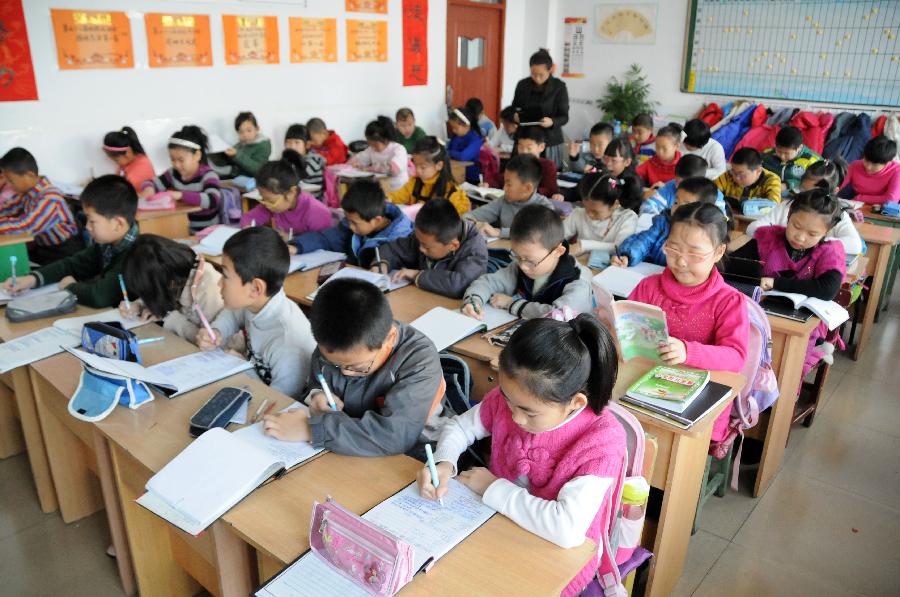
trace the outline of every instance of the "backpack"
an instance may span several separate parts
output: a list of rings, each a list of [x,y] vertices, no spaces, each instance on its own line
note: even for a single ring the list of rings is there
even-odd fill
[[[236,224],[240,221],[242,213],[242,196],[241,192],[237,187],[231,186],[220,186],[220,193],[219,218],[220,223],[227,225]]]

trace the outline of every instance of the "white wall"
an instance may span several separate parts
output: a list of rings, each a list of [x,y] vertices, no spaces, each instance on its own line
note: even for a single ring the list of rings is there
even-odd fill
[[[185,2],[169,0],[25,0],[23,4],[40,100],[32,102],[0,102],[0,154],[19,144],[34,153],[43,172],[64,183],[86,179],[92,167],[97,175],[115,169],[99,148],[104,134],[125,124],[134,126],[158,171],[169,166],[164,141],[183,124],[197,124],[234,141],[233,120],[238,111],[251,110],[257,115],[263,132],[274,139],[274,153],[279,152],[287,125],[319,115],[347,141],[361,138],[365,124],[379,114],[393,115],[398,107],[411,106],[425,130],[437,131],[445,76],[446,0],[429,1],[429,85],[420,87],[402,87],[402,0],[389,0],[388,26],[389,59],[387,63],[346,63],[345,17],[384,19],[383,15],[345,14],[343,0],[309,0],[292,5],[284,2]],[[57,66],[56,51],[49,8],[124,10],[130,14],[135,64],[133,69],[60,71]],[[214,66],[203,68],[148,68],[143,12],[166,12],[210,14]],[[279,16],[280,65],[225,66],[221,14],[258,14]],[[329,64],[290,64],[289,58],[288,16],[338,17],[338,62]]]

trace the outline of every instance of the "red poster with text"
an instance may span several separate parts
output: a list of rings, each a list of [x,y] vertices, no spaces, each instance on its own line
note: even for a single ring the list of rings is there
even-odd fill
[[[28,39],[26,25],[21,0],[1,0],[0,5],[0,101],[22,101],[38,99],[35,77]]]
[[[427,85],[428,79],[428,60],[427,37],[428,5],[427,0],[403,0],[402,8],[403,16],[403,86],[416,86]]]

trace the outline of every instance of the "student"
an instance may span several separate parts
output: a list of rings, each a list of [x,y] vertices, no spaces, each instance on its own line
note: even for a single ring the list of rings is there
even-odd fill
[[[465,106],[476,118],[483,138],[490,139],[497,129],[496,125],[485,115],[483,102],[478,97],[472,97],[466,101]]]
[[[631,133],[628,139],[639,162],[643,162],[650,158],[654,152],[654,145],[655,137],[653,133],[653,118],[650,114],[644,113],[640,113],[633,118],[631,125]]]
[[[565,200],[559,192],[557,181],[557,169],[554,161],[541,157],[546,147],[545,141],[546,137],[543,128],[536,126],[527,126],[518,128],[516,136],[516,144],[517,154],[522,155],[527,154],[535,157],[540,161],[542,171],[541,180],[538,186],[538,193],[554,200]]]
[[[569,144],[569,155],[570,169],[575,172],[584,173],[605,170],[604,157],[606,149],[615,136],[613,127],[609,123],[599,122],[591,127],[589,135],[589,151],[583,153],[579,143],[573,142]]]
[[[777,204],[781,199],[782,186],[780,178],[775,174],[763,168],[761,156],[756,149],[749,147],[743,147],[734,153],[731,160],[731,169],[723,173],[715,180],[716,184],[725,196],[726,200],[735,212],[742,213],[742,205],[744,201],[752,199],[762,199],[769,200]]]
[[[292,243],[297,253],[305,253],[321,249],[347,253],[350,264],[369,267],[376,256],[376,247],[391,240],[408,236],[413,230],[413,224],[397,206],[387,202],[383,190],[377,182],[370,180],[360,180],[350,185],[341,202],[345,217],[335,226],[321,231],[307,233],[294,237]]]
[[[309,361],[315,346],[308,321],[298,305],[287,297],[282,286],[288,271],[290,258],[286,245],[275,231],[267,227],[255,227],[241,230],[225,243],[223,250],[221,293],[225,308],[212,322],[212,338],[205,326],[200,328],[196,342],[202,350],[212,350],[222,347],[226,340],[241,331],[245,340],[245,355],[253,365],[253,372],[264,383],[289,396],[300,398],[305,390],[309,373]]]
[[[530,205],[521,209],[515,216],[510,231],[512,263],[496,272],[482,275],[465,291],[462,313],[479,319],[483,319],[483,308],[486,303],[520,317],[528,319],[542,317],[554,309],[559,309],[567,306],[577,312],[587,312],[592,308],[591,273],[569,253],[561,217],[550,208],[542,205]]]
[[[636,177],[627,175],[619,179],[598,173],[588,173],[579,181],[578,190],[582,200],[582,207],[576,207],[571,215],[564,220],[564,229],[567,240],[577,235],[577,242],[570,246],[570,252],[574,255],[596,250],[614,255],[618,245],[636,231],[638,217],[635,211],[641,203],[641,183]]]
[[[126,178],[132,185],[139,192],[143,183],[154,178],[155,174],[153,166],[150,160],[146,155],[136,133],[131,127],[123,126],[120,130],[108,132],[104,137],[102,148],[107,157],[117,165],[118,169],[117,174]]]
[[[467,181],[473,184],[480,184],[481,169],[479,156],[483,141],[479,127],[472,124],[476,122],[476,117],[466,107],[452,109],[448,121],[452,136],[447,145],[447,151],[452,160],[472,162],[466,169],[465,173]]]
[[[880,204],[900,201],[900,164],[893,159],[897,154],[897,144],[882,134],[869,140],[864,146],[863,159],[855,161],[850,164],[846,178],[841,186],[840,197],[851,198],[869,204]]]
[[[653,195],[655,190],[675,178],[675,169],[682,155],[678,149],[680,141],[681,127],[675,124],[671,124],[659,129],[654,141],[655,150],[653,155],[637,166],[636,173],[649,188],[646,194],[648,197]]]
[[[167,191],[176,199],[188,205],[200,207],[200,211],[188,214],[191,232],[195,233],[206,227],[220,222],[220,213],[221,193],[218,176],[207,162],[207,136],[198,126],[187,125],[172,135],[168,141],[168,151],[172,166],[161,175],[144,183],[141,196],[146,198],[158,192]]]
[[[145,321],[161,321],[164,328],[191,342],[195,342],[202,322],[193,305],[197,305],[208,321],[213,321],[225,307],[219,287],[222,276],[212,264],[205,261],[184,244],[152,234],[139,235],[123,261],[123,274],[126,286],[132,298],[129,309],[124,300],[119,303],[119,311],[124,317],[139,318]]]
[[[620,138],[615,138],[607,146],[604,153],[603,160],[604,168],[607,174],[614,177],[621,177],[625,173],[634,174],[635,156],[633,149],[630,143],[624,139]]]
[[[255,177],[262,165],[267,162],[271,153],[271,141],[260,132],[256,117],[252,112],[240,112],[235,119],[234,128],[238,135],[238,142],[232,147],[227,148],[223,153],[224,157],[224,164],[216,165],[217,172],[228,178],[234,178],[240,176]]]
[[[803,144],[803,138],[800,130],[792,126],[785,126],[777,133],[775,141],[775,147],[767,149],[762,155],[762,167],[778,175],[782,182],[782,188],[783,194],[797,191],[799,187],[801,178],[807,168],[812,164],[822,159],[822,157]]]
[[[490,146],[500,152],[509,153],[513,151],[515,144],[515,138],[518,127],[516,107],[510,106],[506,106],[500,113],[500,126],[497,127],[489,141]]]
[[[404,186],[409,178],[409,156],[404,146],[396,142],[397,135],[392,121],[387,116],[379,116],[376,120],[369,122],[365,129],[365,137],[368,145],[366,149],[356,154],[349,160],[350,164],[356,168],[388,176],[391,190],[394,191]]]
[[[476,209],[464,214],[465,218],[476,222],[480,232],[488,237],[507,238],[514,216],[527,205],[542,205],[553,209],[553,203],[536,190],[541,179],[542,169],[538,159],[530,155],[518,155],[510,159],[504,172],[504,195]]]
[[[20,146],[9,150],[0,160],[0,173],[16,193],[0,207],[0,234],[27,233],[33,236],[34,240],[28,247],[29,259],[39,264],[46,264],[78,253],[84,246],[76,221],[61,191],[46,177],[39,174],[37,162],[30,152]]]
[[[759,284],[763,291],[773,290],[801,294],[829,302],[837,296],[846,274],[846,255],[842,243],[835,240],[825,240],[828,233],[841,221],[840,201],[826,190],[820,188],[800,193],[791,202],[787,227],[773,226],[757,228],[754,232],[754,238],[735,252],[735,256],[764,261],[764,276]],[[833,353],[833,347],[824,351],[817,350],[817,346],[826,336],[829,329],[822,321],[811,334],[801,380],[824,354]]]
[[[725,216],[710,202],[700,201],[677,208],[672,217],[671,231],[663,247],[668,262],[663,273],[644,278],[632,292],[628,299],[660,307],[665,312],[669,335],[668,343],[661,346],[658,353],[666,365],[684,365],[701,369],[741,372],[746,358],[749,335],[748,314],[744,295],[726,283],[715,266],[725,254],[728,237]]]
[[[813,163],[804,173],[798,191],[803,192],[818,188],[823,189],[834,195],[843,176],[842,172],[843,162],[824,159]],[[843,244],[846,255],[855,255],[863,252],[863,243],[852,218],[846,211],[842,210],[840,216],[840,221],[831,228],[825,236],[825,240],[838,240]],[[758,228],[775,225],[787,227],[794,194],[789,199],[785,199],[774,208],[751,222],[745,232],[751,239]]]
[[[311,195],[300,190],[301,173],[304,167],[303,157],[293,150],[287,149],[283,152],[281,160],[268,162],[262,166],[257,175],[256,180],[261,199],[260,203],[242,216],[240,222],[241,228],[253,225],[266,225],[270,224],[286,238],[312,231],[324,230],[332,225],[332,216],[328,207]]]
[[[311,311],[312,331],[317,344],[310,367],[309,388],[305,401],[309,406],[309,413],[301,409],[264,417],[264,432],[282,441],[309,441],[315,448],[324,448],[334,453],[357,456],[381,456],[407,453],[420,457],[423,442],[437,435],[442,422],[440,401],[445,391],[439,356],[432,342],[415,328],[394,320],[389,303],[381,291],[373,285],[361,280],[341,279],[322,286],[313,303]],[[317,378],[321,373],[332,394],[336,407],[332,410]]]
[[[640,207],[640,215],[654,216],[667,209],[671,209],[675,203],[676,190],[681,181],[687,178],[704,177],[707,170],[707,164],[704,158],[694,154],[689,154],[681,157],[675,166],[673,179],[659,187],[653,195],[643,201]],[[717,186],[717,198],[715,203],[727,216],[724,196]]]
[[[324,186],[324,172],[326,165],[325,158],[316,152],[309,151],[311,140],[308,128],[301,124],[291,124],[285,134],[284,146],[285,150],[293,150],[303,157],[303,167],[300,171],[300,180],[311,185],[317,185],[321,188],[312,194],[318,198],[322,197]]]
[[[486,272],[488,257],[487,244],[474,223],[463,221],[452,204],[444,199],[433,199],[426,203],[416,217],[414,235],[396,239],[381,246],[380,251],[381,262],[376,262],[374,266],[384,273],[395,271],[393,278],[395,282],[406,279],[424,290],[453,298],[461,298],[469,285],[477,278]]]
[[[87,221],[86,227],[94,243],[72,255],[56,261],[39,269],[28,275],[18,277],[14,289],[10,278],[3,285],[4,290],[17,292],[54,283],[74,294],[80,304],[90,307],[103,308],[117,305],[122,296],[118,278],[126,255],[138,236],[138,227],[135,221],[138,199],[133,187],[125,178],[111,174],[96,178],[87,185],[81,195],[81,201]]]
[[[329,130],[324,121],[320,118],[311,118],[306,124],[310,137],[309,145],[313,151],[324,158],[327,165],[331,165],[345,163],[348,157],[348,148],[339,135],[333,130]]]
[[[591,314],[582,314],[567,323],[544,318],[526,322],[513,335],[499,357],[499,386],[490,391],[484,399],[443,428],[435,453],[439,483],[436,490],[427,466],[418,473],[417,480],[421,497],[436,499],[447,493],[449,479],[459,474],[458,480],[482,497],[483,502],[534,534],[563,548],[580,547],[587,537],[602,549],[604,533],[604,515],[620,480],[626,456],[626,434],[616,418],[606,407],[612,396],[618,369],[616,347],[610,334]],[[472,442],[491,436],[490,469],[478,467],[459,473],[458,458]],[[561,593],[566,596],[579,595],[597,574],[599,553],[595,549],[592,558]]]
[[[396,129],[398,133],[397,140],[406,149],[409,154],[413,153],[416,142],[426,137],[426,133],[421,127],[417,126],[414,113],[409,107],[402,107],[396,113]]]
[[[666,260],[664,245],[670,233],[672,214],[684,206],[695,202],[715,204],[719,195],[718,190],[713,182],[704,177],[693,177],[682,180],[677,187],[675,201],[672,209],[665,209],[653,217],[650,228],[637,233],[622,241],[610,263],[622,267],[634,266],[644,261],[665,266]]]
[[[436,137],[428,136],[418,140],[412,154],[412,159],[415,166],[416,176],[409,179],[403,187],[387,194],[392,203],[400,205],[415,205],[439,198],[448,199],[460,214],[467,212],[471,207],[470,201],[466,193],[454,181],[449,157],[445,148]]]
[[[713,181],[726,171],[727,165],[723,147],[719,142],[711,138],[711,133],[709,125],[701,119],[694,119],[688,121],[684,126],[683,131],[684,137],[682,142],[683,146],[682,151],[683,155],[693,154],[704,158],[708,164],[706,176]]]

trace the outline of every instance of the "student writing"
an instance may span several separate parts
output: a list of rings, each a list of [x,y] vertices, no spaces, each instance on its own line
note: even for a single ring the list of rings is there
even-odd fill
[[[803,144],[803,138],[800,130],[792,126],[784,126],[777,134],[775,140],[775,147],[767,149],[762,155],[762,164],[763,168],[778,175],[782,182],[782,188],[784,192],[796,192],[800,185],[801,179],[807,168],[814,163],[822,159],[822,157]]]
[[[471,206],[468,196],[453,179],[451,163],[445,147],[434,137],[429,136],[418,140],[415,145],[412,154],[416,175],[408,180],[403,187],[388,194],[389,201],[401,205],[413,205],[441,198],[448,199],[460,214],[467,212]]]
[[[751,199],[767,199],[777,204],[781,200],[782,190],[780,178],[775,174],[763,168],[761,155],[756,149],[749,147],[743,147],[734,153],[731,160],[731,168],[715,179],[716,184],[725,196],[726,200],[737,213],[742,213],[742,207],[744,202]]]
[[[849,165],[847,176],[841,187],[840,197],[851,198],[869,204],[880,204],[900,201],[900,162],[896,162],[897,148],[896,143],[885,136],[881,135],[868,141],[864,147],[863,159],[855,161]]]
[[[538,126],[527,126],[518,128],[516,139],[516,147],[518,155],[531,155],[537,158],[540,162],[542,173],[540,182],[538,186],[538,193],[554,200],[564,200],[563,196],[559,192],[557,181],[557,168],[554,161],[541,157],[546,147],[545,141],[546,137],[544,129]]]
[[[581,151],[580,143],[572,142],[569,146],[569,167],[571,171],[583,173],[605,169],[603,158],[607,147],[614,137],[614,129],[609,123],[601,122],[593,125],[589,132],[589,142],[588,151]]]
[[[398,136],[397,141],[404,146],[408,153],[412,155],[416,143],[427,136],[426,132],[416,124],[415,116],[412,110],[407,107],[397,110],[395,118]]]
[[[300,124],[291,124],[285,134],[284,149],[294,151],[302,157],[303,165],[299,172],[300,180],[311,185],[318,185],[320,190],[310,193],[318,198],[322,196],[324,188],[324,170],[326,166],[325,158],[317,153],[309,151],[311,138],[307,126]]]
[[[369,122],[365,129],[365,136],[368,147],[351,158],[349,163],[357,168],[381,174],[388,175],[391,190],[396,190],[402,187],[409,179],[408,164],[409,157],[405,147],[397,142],[397,134],[392,121],[387,116],[379,116],[376,120]]]
[[[641,183],[635,176],[624,175],[621,179],[598,173],[590,173],[584,175],[578,186],[579,193],[582,199],[582,206],[574,209],[571,215],[564,220],[565,238],[570,239],[577,236],[577,242],[571,245],[570,250],[573,255],[596,250],[614,254],[617,246],[636,231],[638,217],[635,210],[641,203]]]
[[[343,163],[347,162],[348,152],[348,148],[339,135],[333,130],[328,129],[324,121],[320,118],[311,118],[306,124],[310,137],[309,145],[314,152],[322,156],[325,160],[327,165],[331,165]]]
[[[723,147],[719,142],[711,138],[711,133],[709,125],[701,119],[693,119],[685,123],[683,130],[682,151],[683,155],[697,155],[705,159],[707,163],[706,177],[714,180],[725,172],[727,168],[727,164]]]
[[[466,181],[475,184],[479,184],[479,178],[481,171],[479,156],[483,142],[481,131],[477,124],[475,115],[465,107],[452,109],[448,121],[452,136],[447,145],[447,151],[452,160],[471,162],[471,165],[466,166],[465,175]]]

